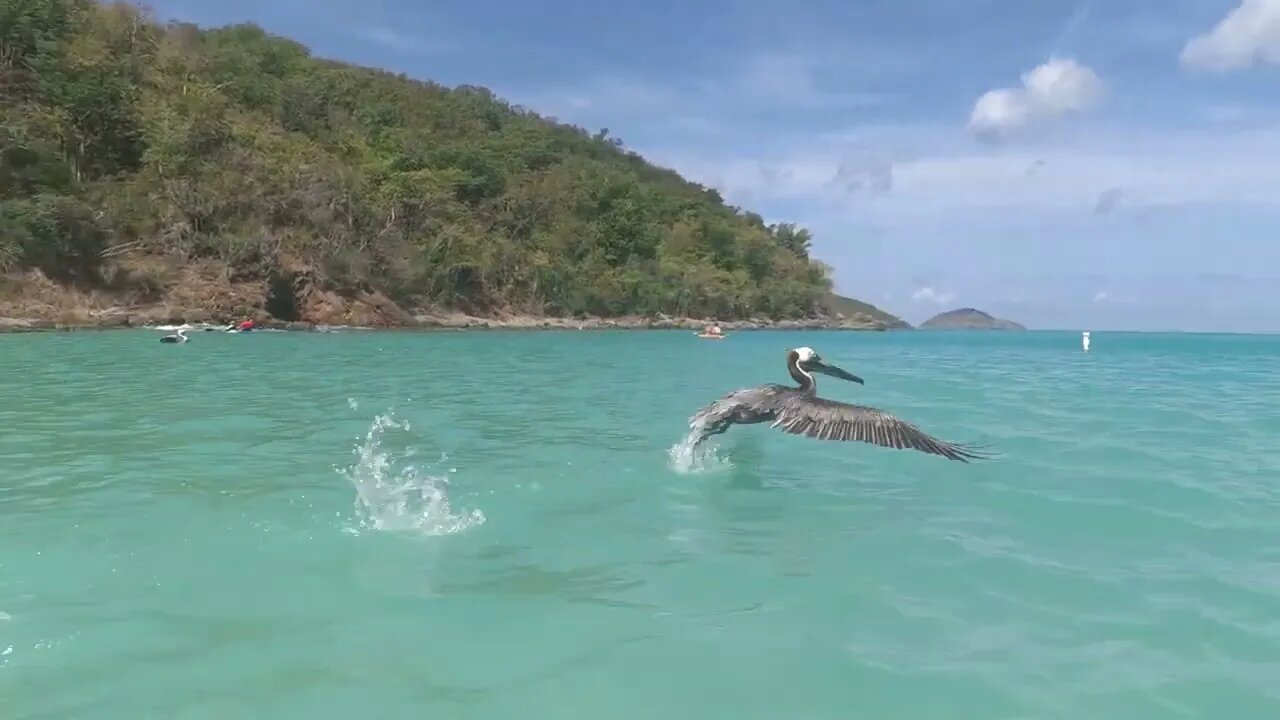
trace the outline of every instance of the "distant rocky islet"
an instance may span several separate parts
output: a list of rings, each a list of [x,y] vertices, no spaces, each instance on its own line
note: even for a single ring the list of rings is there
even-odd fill
[[[937,314],[919,325],[919,329],[950,330],[1026,330],[1025,326],[1011,320],[995,317],[983,311],[973,308],[961,308]]]

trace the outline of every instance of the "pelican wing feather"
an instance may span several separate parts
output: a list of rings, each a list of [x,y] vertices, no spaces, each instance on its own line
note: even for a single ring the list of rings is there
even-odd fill
[[[690,427],[696,428],[701,427],[709,430],[730,424],[747,424],[773,420],[783,397],[796,391],[783,385],[769,384],[733,391],[699,409],[689,420]]]
[[[840,402],[809,395],[796,394],[782,398],[778,406],[771,426],[789,433],[823,440],[858,441],[896,449],[910,449],[964,462],[989,458],[971,445],[952,443],[935,438],[912,424],[877,408]]]

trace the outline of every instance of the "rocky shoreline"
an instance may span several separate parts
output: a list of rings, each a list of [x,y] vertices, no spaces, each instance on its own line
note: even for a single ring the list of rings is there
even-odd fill
[[[883,331],[890,329],[885,322],[863,317],[829,317],[777,320],[762,318],[732,321],[664,316],[640,316],[563,318],[525,315],[477,316],[456,312],[418,313],[395,321],[366,325],[326,324],[307,321],[287,321],[267,316],[254,317],[260,328],[293,331],[323,331],[338,327],[368,331],[395,330],[678,330],[699,331],[709,324],[716,324],[726,333],[741,331],[801,330]],[[228,326],[240,317],[217,318],[202,312],[176,312],[168,308],[117,308],[95,312],[64,313],[57,317],[14,318],[0,316],[0,333],[99,330],[154,327],[160,325],[183,325]]]
[[[259,281],[232,282],[220,268],[195,263],[176,270],[173,282],[144,298],[135,293],[80,289],[53,281],[37,272],[0,277],[0,332],[94,330],[164,326],[226,326],[250,318],[262,328],[297,331],[309,331],[342,328],[369,330],[701,330],[709,324],[719,325],[724,332],[767,330],[830,330],[879,331],[901,328],[906,324],[889,314],[862,311],[862,307],[822,307],[814,317],[782,320],[761,317],[735,320],[671,316],[561,317],[508,312],[472,313],[445,307],[404,307],[377,291],[342,293],[324,289],[308,275],[299,275],[282,284]]]

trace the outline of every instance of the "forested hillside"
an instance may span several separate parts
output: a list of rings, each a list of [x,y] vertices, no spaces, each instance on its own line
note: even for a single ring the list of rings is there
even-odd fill
[[[685,316],[798,318],[821,311],[831,284],[824,266],[809,257],[809,232],[790,225],[766,225],[758,215],[728,207],[717,193],[648,163],[614,138],[541,118],[478,87],[447,88],[397,75],[315,58],[303,46],[247,25],[205,30],[187,24],[161,25],[131,5],[75,0],[0,0],[0,271],[12,283],[37,271],[53,284],[144,301],[171,300],[233,313],[257,309],[285,318],[318,314],[352,298],[374,298],[399,308],[450,307],[473,313],[514,312],[562,316],[666,313]]]

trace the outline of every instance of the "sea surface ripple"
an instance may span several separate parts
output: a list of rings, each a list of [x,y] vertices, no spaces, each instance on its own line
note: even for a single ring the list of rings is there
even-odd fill
[[[418,718],[1035,719],[1280,718],[1280,337],[1093,333],[1093,352],[1081,353],[1078,333],[739,333],[707,343],[686,332],[192,333],[188,345],[161,345],[154,330],[0,336],[0,715],[8,720],[67,718]],[[711,457],[679,457],[689,414],[730,389],[785,380],[784,350],[806,344],[867,380],[861,387],[822,378],[821,393],[890,410],[947,440],[992,442],[999,458],[967,465],[909,452],[791,437],[762,426],[735,429],[717,440]]]

